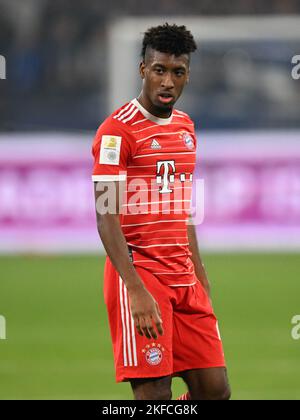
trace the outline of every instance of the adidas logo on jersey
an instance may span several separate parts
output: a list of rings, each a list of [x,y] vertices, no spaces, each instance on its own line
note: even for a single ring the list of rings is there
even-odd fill
[[[153,139],[151,145],[151,149],[161,149],[161,145],[159,143],[156,139]]]

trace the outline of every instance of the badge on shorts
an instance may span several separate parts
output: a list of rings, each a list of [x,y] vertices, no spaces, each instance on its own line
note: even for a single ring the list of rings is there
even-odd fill
[[[145,355],[145,356],[147,363],[153,366],[159,365],[162,361],[163,357],[163,352],[165,351],[164,347],[163,347],[159,344],[152,343],[152,345],[147,345],[142,351]]]
[[[120,159],[120,151],[121,147],[122,137],[115,136],[111,135],[103,135],[102,137],[100,153],[100,164],[113,165],[119,165]]]

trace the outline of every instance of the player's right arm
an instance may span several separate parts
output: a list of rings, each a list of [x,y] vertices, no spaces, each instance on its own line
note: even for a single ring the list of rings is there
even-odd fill
[[[105,134],[105,126],[97,132],[93,148],[93,152],[95,159],[93,175],[95,195],[97,219],[97,226],[99,234],[108,256],[124,282],[127,289],[130,300],[130,305],[131,311],[138,333],[145,336],[150,339],[157,339],[157,334],[154,325],[161,336],[163,333],[161,315],[159,307],[152,295],[148,292],[130,260],[127,243],[121,228],[120,219],[120,211],[122,204],[120,197],[120,190],[124,187],[127,159],[131,152],[130,145],[126,139],[126,133],[110,128],[109,134]],[[104,142],[109,146],[109,138],[114,139],[117,141],[115,149],[111,148],[106,148]],[[108,152],[113,152],[109,157]],[[113,146],[113,139],[111,145]]]

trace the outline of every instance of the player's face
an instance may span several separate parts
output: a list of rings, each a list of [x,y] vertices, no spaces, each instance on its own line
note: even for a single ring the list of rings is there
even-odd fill
[[[147,106],[149,111],[155,114],[156,113],[166,114],[171,112],[174,105],[181,95],[183,90],[189,79],[189,56],[185,54],[177,57],[168,53],[164,53],[151,49],[149,49],[146,54],[145,62],[142,62],[140,66],[140,73],[143,80],[143,89],[142,94],[143,100]]]

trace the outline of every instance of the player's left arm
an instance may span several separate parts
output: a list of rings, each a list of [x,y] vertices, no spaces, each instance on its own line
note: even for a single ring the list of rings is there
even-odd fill
[[[195,273],[197,279],[201,282],[207,293],[210,298],[211,294],[211,286],[203,263],[201,258],[199,248],[194,224],[190,215],[190,220],[187,226],[189,244],[189,248],[191,253],[191,259],[194,265]],[[194,135],[195,145],[197,149],[197,136],[194,128]],[[192,119],[190,122],[193,123]]]
[[[203,286],[207,292],[209,297],[210,297],[211,289],[210,283],[203,263],[200,255],[197,238],[196,234],[195,227],[193,224],[189,224],[187,228],[188,232],[189,246],[189,248],[192,254],[191,258],[194,265],[195,272],[196,276]]]

